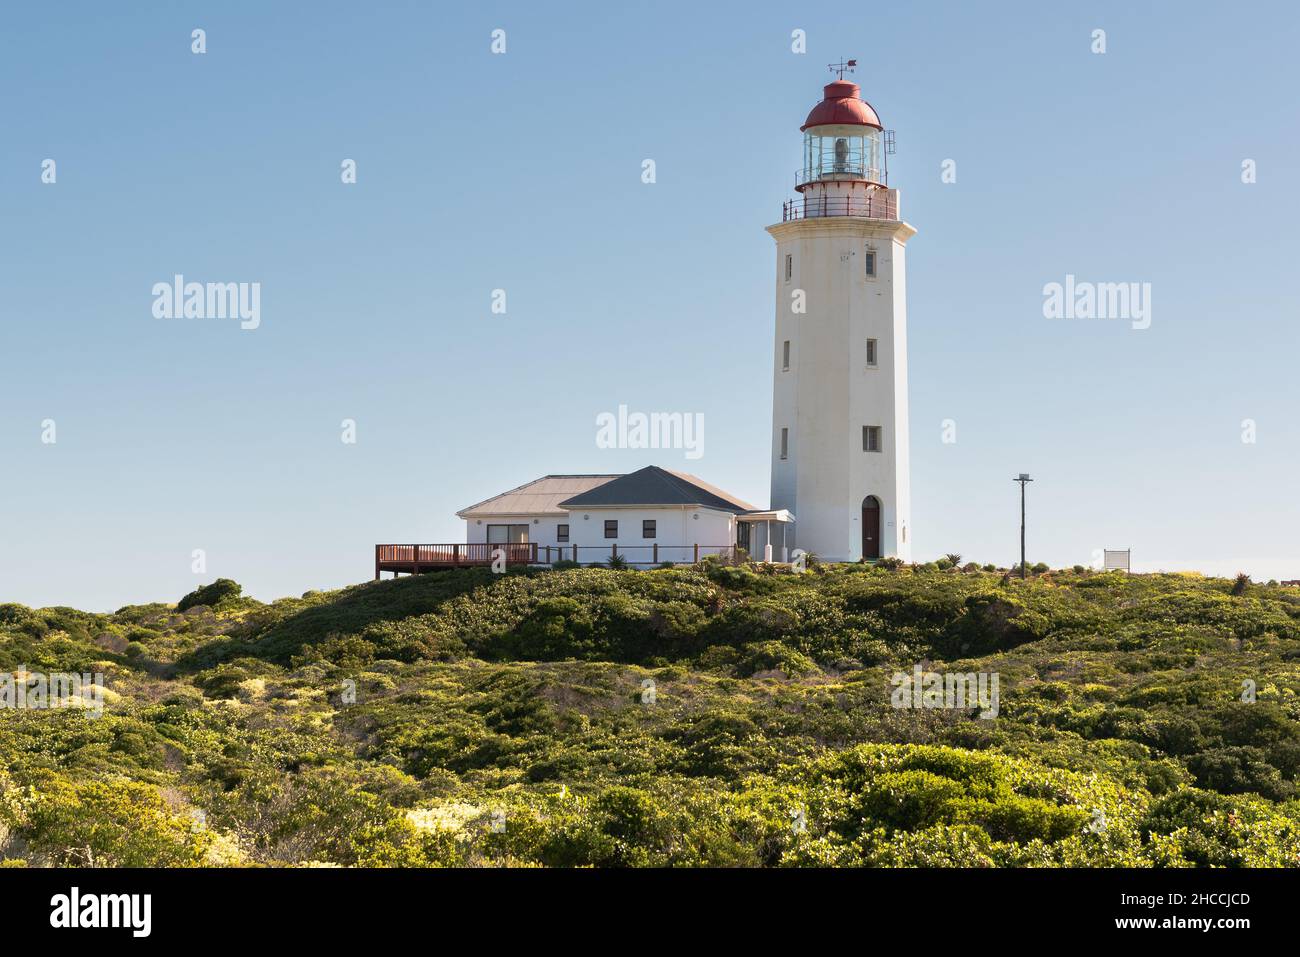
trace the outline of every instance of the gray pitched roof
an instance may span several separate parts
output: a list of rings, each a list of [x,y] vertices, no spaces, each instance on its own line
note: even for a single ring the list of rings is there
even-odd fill
[[[462,518],[492,515],[549,515],[562,516],[567,513],[557,505],[560,501],[576,494],[585,492],[621,476],[614,474],[586,474],[582,475],[548,475],[461,510],[455,514]]]
[[[673,472],[654,466],[648,466],[558,502],[560,508],[571,509],[589,507],[698,506],[734,512],[753,511],[753,506],[686,473]]]

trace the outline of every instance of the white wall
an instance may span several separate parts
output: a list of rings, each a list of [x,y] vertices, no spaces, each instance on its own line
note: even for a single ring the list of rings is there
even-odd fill
[[[503,516],[487,516],[466,520],[466,542],[470,544],[487,542],[488,525],[527,525],[529,529],[529,541],[551,546],[562,545],[557,538],[557,525],[567,522],[567,519],[551,515],[517,516]]]
[[[772,438],[772,508],[787,508],[796,516],[795,545],[829,560],[852,561],[861,557],[861,504],[868,494],[881,500],[881,553],[910,560],[912,531],[902,532],[910,520],[905,275],[905,243],[916,231],[907,223],[840,216],[785,222],[768,228],[777,242],[776,320]],[[862,426],[879,425],[882,429],[882,452],[862,450]],[[870,246],[876,253],[876,278],[866,277],[864,254]],[[877,339],[877,367],[866,366],[866,339]],[[792,291],[804,290],[806,313],[792,311]],[[781,428],[789,428],[788,459],[780,459]],[[791,341],[791,368],[783,370],[783,342]],[[785,280],[785,256],[793,255],[793,276]]]
[[[486,543],[488,525],[526,524],[529,528],[529,542],[563,548],[563,559],[572,560],[572,545],[579,545],[578,560],[582,563],[603,563],[610,557],[612,544],[632,564],[652,564],[654,560],[654,543],[660,544],[658,561],[689,562],[694,560],[694,545],[699,544],[701,557],[712,547],[735,545],[736,536],[735,517],[732,513],[705,508],[662,507],[634,509],[592,508],[571,513],[567,519],[550,516],[486,516],[466,520],[466,543]],[[606,519],[619,521],[617,540],[604,538],[604,523]],[[643,520],[656,520],[656,538],[642,538]],[[569,524],[569,541],[563,544],[557,540],[557,525]]]
[[[685,563],[694,560],[694,545],[699,544],[702,557],[710,547],[733,546],[736,538],[735,517],[732,513],[699,507],[664,507],[660,508],[588,508],[571,512],[570,527],[571,543],[579,545],[579,561],[583,563],[604,562],[610,557],[612,544],[632,564],[651,564],[654,559],[653,545],[659,544],[658,560]],[[606,519],[619,521],[617,539],[607,539],[603,533]],[[642,538],[642,521],[648,519],[656,520],[656,538]]]

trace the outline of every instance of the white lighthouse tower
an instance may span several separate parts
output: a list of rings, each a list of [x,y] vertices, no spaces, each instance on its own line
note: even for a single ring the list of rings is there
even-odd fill
[[[824,99],[812,109],[801,129],[804,134],[803,163],[794,187],[801,196],[785,204],[781,222],[767,228],[777,244],[771,508],[788,510],[796,517],[792,545],[832,562],[911,555],[905,271],[905,243],[917,230],[900,219],[898,191],[887,186],[886,155],[893,143],[874,109],[861,98],[858,85],[844,80],[841,66],[839,79],[824,87]]]

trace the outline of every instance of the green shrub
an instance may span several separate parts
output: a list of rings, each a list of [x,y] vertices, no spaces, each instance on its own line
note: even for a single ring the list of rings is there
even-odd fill
[[[746,644],[741,648],[738,664],[739,672],[743,677],[759,672],[778,670],[792,677],[815,673],[820,670],[812,659],[779,641],[763,641]]]
[[[1300,866],[1300,820],[1280,814],[1266,803],[1255,798],[1226,796],[1207,791],[1183,789],[1158,800],[1140,822],[1146,840],[1164,853],[1162,863],[1209,867],[1257,867]]]
[[[194,590],[183,597],[177,604],[177,611],[183,612],[192,607],[205,606],[216,609],[240,597],[243,587],[231,579],[219,578],[209,584]]]
[[[1022,845],[1034,842],[1053,843],[1081,833],[1094,815],[1079,805],[1087,801],[1119,815],[1122,793],[1100,787],[1083,775],[1073,775],[1000,756],[930,746],[862,745],[816,762],[810,771],[812,784],[819,789],[818,809],[831,831],[850,842],[881,827],[888,833],[923,830],[939,825],[976,827],[994,841]]]
[[[0,671],[105,671],[109,708],[93,722],[67,709],[17,711],[0,723],[0,855],[34,865],[210,863],[219,859],[253,864],[651,866],[1300,866],[1300,722],[1300,592],[1254,585],[1234,597],[1230,579],[1091,572],[1017,580],[839,563],[810,575],[710,561],[697,568],[461,570],[371,583],[264,604],[235,596],[214,613],[180,615],[166,604],[128,606],[111,615],[0,605]],[[963,710],[891,708],[888,675],[920,661],[936,672],[999,672],[1002,696],[996,721]],[[1256,683],[1257,701],[1240,700],[1245,677]],[[200,807],[209,823],[194,828],[188,812]]]
[[[115,867],[163,867],[194,866],[203,864],[212,835],[196,829],[191,818],[173,813],[154,787],[129,781],[72,781],[59,774],[45,773],[17,811],[17,830],[37,857],[45,858],[52,866]]]
[[[33,620],[38,617],[33,610],[23,605],[15,603],[0,603],[0,626],[20,627],[27,622]]]
[[[1266,752],[1256,747],[1233,746],[1208,750],[1195,754],[1188,759],[1188,767],[1200,787],[1226,794],[1255,793],[1274,800],[1284,800],[1296,794],[1295,784],[1284,778],[1279,770],[1269,762]]]

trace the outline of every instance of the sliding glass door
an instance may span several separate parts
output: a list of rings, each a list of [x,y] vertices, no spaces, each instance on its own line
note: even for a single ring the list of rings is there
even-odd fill
[[[487,529],[487,540],[489,544],[523,544],[528,543],[529,526],[525,524],[510,525],[502,524],[488,524]]]

